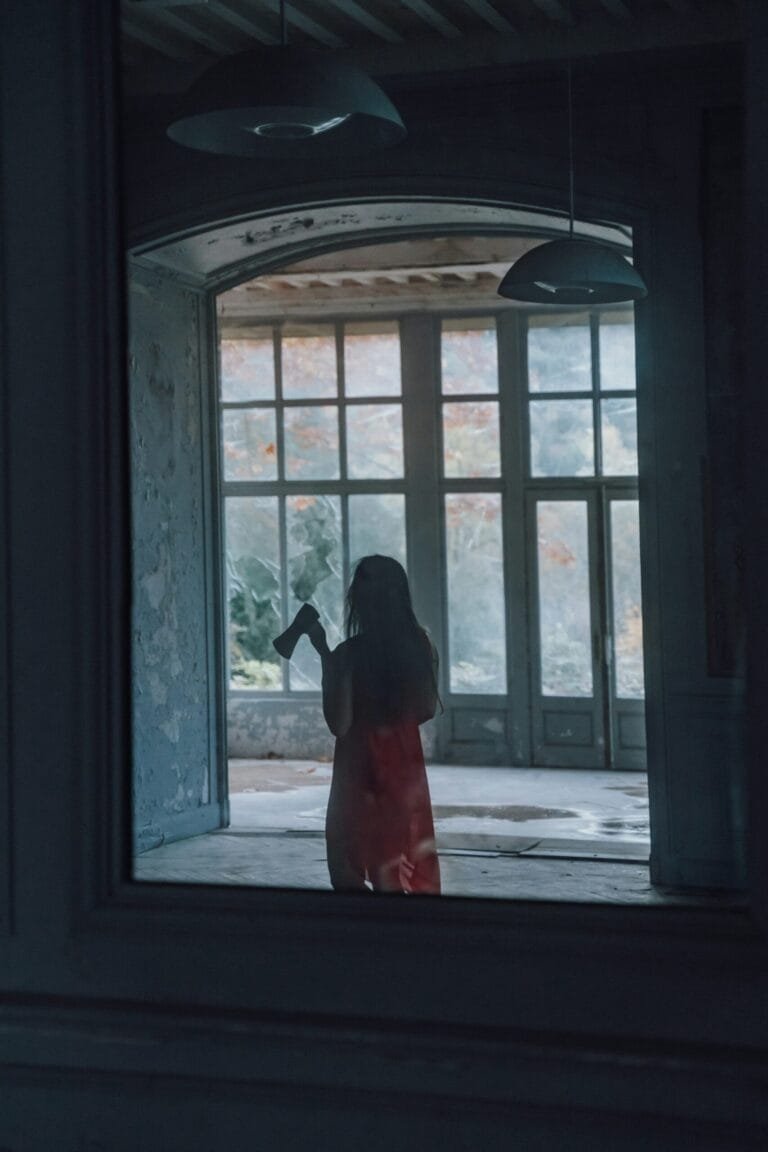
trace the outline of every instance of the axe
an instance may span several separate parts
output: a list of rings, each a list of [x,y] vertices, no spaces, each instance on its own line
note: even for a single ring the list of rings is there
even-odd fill
[[[304,603],[298,611],[289,627],[273,640],[273,645],[279,654],[286,659],[290,659],[301,636],[307,633],[319,617],[318,611],[308,603]]]

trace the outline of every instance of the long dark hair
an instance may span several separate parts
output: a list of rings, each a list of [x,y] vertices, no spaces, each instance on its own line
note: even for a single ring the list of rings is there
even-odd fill
[[[392,557],[375,554],[361,558],[357,565],[346,596],[346,630],[348,638],[359,636],[366,641],[360,648],[360,669],[364,682],[364,690],[372,709],[389,718],[407,711],[413,698],[423,692],[425,683],[430,683],[433,675],[431,646],[414,613],[407,576],[401,564]]]

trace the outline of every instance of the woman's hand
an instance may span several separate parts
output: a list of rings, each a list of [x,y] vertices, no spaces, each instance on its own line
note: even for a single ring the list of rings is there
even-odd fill
[[[321,623],[317,620],[307,631],[307,635],[312,645],[322,658],[330,655],[330,650],[328,644],[325,630]]]

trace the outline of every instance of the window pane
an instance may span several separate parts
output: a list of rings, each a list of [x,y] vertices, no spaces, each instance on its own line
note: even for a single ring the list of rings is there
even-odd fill
[[[589,697],[592,693],[592,668],[587,508],[584,501],[542,501],[537,504],[537,545],[542,694],[549,696]]]
[[[588,316],[569,316],[567,317],[536,318],[529,321],[528,342],[528,368],[529,388],[531,392],[564,391],[590,391],[592,387],[591,368],[591,340]]]
[[[494,319],[469,319],[443,320],[441,356],[442,389],[444,394],[461,394],[494,393],[498,391],[498,378],[496,328]]]
[[[331,649],[342,640],[342,550],[340,501],[338,497],[305,495],[286,498],[286,521],[288,548],[288,619],[292,618],[303,602],[310,602],[317,608]],[[305,636],[301,638],[289,665],[289,681],[291,689],[306,690],[319,690],[321,683],[320,659]]]
[[[286,327],[282,341],[282,391],[285,399],[318,399],[335,397],[337,393],[337,372],[335,332],[331,325],[315,325],[307,328]]]
[[[639,510],[637,501],[611,501],[611,539],[613,622],[615,665],[615,688],[617,696],[627,698],[644,698],[643,643],[639,533]]]
[[[638,469],[637,442],[636,402],[634,398],[601,400],[602,448],[602,470],[604,475],[635,475]]]
[[[506,644],[501,495],[488,493],[446,494],[445,504],[450,673],[451,692],[506,694]]]
[[[289,479],[334,479],[339,477],[338,410],[336,406],[316,406],[284,408],[285,475]]]
[[[393,557],[406,567],[405,502],[403,494],[358,494],[349,496],[348,501],[350,566],[354,567],[355,563],[364,556],[376,553]]]
[[[225,500],[226,561],[228,616],[228,659],[231,688],[247,687],[262,690],[278,690],[282,688],[282,676],[279,657],[272,645],[272,639],[282,630],[279,552],[278,502],[276,497],[236,497]]]
[[[446,477],[494,477],[500,474],[498,403],[494,401],[468,401],[443,404],[443,431],[444,469]]]
[[[345,385],[346,395],[353,397],[384,396],[395,396],[401,394],[401,370],[399,328],[397,322],[372,322],[368,323],[349,323],[345,325]]]
[[[614,319],[609,315],[601,315],[599,333],[600,363],[600,386],[602,390],[621,389],[636,389],[635,347],[634,324],[631,316],[622,313]]]
[[[349,405],[346,410],[347,460],[348,477],[355,479],[402,478],[403,472],[402,407],[398,404],[388,405]]]
[[[222,432],[224,476],[225,480],[271,480],[277,478],[276,427],[275,410],[270,409],[224,410],[222,414]]]
[[[264,329],[262,334],[242,339],[223,338],[220,344],[220,384],[222,401],[231,402],[274,399],[275,391],[274,349],[271,329]]]
[[[594,447],[592,402],[588,400],[549,400],[545,401],[532,401],[529,405],[530,423],[531,473],[533,477],[552,476],[594,476]]]

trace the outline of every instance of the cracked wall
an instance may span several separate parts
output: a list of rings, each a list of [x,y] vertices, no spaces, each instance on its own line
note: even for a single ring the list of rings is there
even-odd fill
[[[227,708],[228,756],[235,758],[260,759],[271,758],[331,760],[333,756],[334,738],[330,733],[324,720],[320,701],[300,700],[290,701],[248,697],[244,695],[230,695]],[[420,727],[425,756],[430,759],[435,752],[435,722],[429,722]]]
[[[212,736],[206,566],[205,438],[201,405],[200,298],[195,292],[157,273],[134,269],[130,289],[130,402],[133,544],[132,616],[133,632],[134,837],[137,851],[221,823],[212,784]]]

